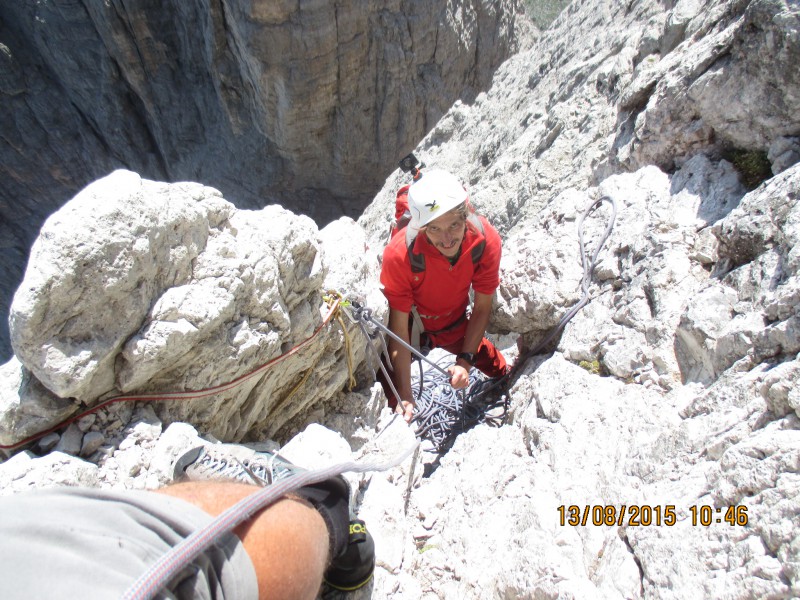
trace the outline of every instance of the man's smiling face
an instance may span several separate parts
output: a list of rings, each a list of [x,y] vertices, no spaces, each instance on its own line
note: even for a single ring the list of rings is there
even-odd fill
[[[466,219],[460,214],[454,211],[450,211],[430,222],[424,229],[426,235],[431,244],[445,256],[448,258],[454,258],[458,253],[466,231]]]

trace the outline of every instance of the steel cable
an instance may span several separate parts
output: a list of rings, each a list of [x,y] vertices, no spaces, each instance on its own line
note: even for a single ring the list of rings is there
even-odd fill
[[[590,300],[589,288],[594,270],[597,264],[600,251],[609,237],[615,223],[617,210],[616,203],[610,196],[602,196],[590,204],[580,217],[577,226],[582,267],[583,271],[580,287],[582,295],[580,299],[568,312],[563,315],[555,327],[550,331],[546,337],[527,353],[531,357],[546,347],[563,329],[566,325]],[[590,259],[585,246],[583,225],[586,217],[604,202],[611,203],[612,212],[605,230]],[[518,360],[516,366],[524,361]]]

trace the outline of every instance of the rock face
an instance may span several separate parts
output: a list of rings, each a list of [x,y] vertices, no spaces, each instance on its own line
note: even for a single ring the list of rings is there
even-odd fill
[[[795,3],[778,0],[698,2],[685,0],[666,10],[660,2],[639,2],[629,8],[612,2],[573,2],[532,49],[513,56],[496,72],[493,86],[471,104],[457,102],[418,146],[417,156],[427,164],[450,169],[467,183],[474,203],[503,233],[527,222],[549,200],[567,188],[583,190],[618,172],[632,172],[652,163],[670,174],[699,152],[716,161],[731,147],[769,155],[774,174],[800,161],[797,70],[787,66],[798,59],[798,23]],[[401,175],[395,174],[360,220],[373,238],[384,231]],[[711,81],[738,94],[724,93],[720,88],[701,94]]]
[[[616,224],[598,257],[589,302],[556,340],[555,353],[529,359],[511,390],[511,425],[497,429],[481,426],[460,438],[433,474],[413,491],[405,525],[406,547],[400,574],[375,582],[381,597],[751,598],[797,596],[798,448],[797,378],[800,344],[796,258],[799,97],[794,71],[785,78],[765,65],[797,54],[800,12],[793,2],[677,2],[668,11],[655,3],[637,3],[635,7],[602,2],[573,3],[532,50],[513,57],[497,73],[494,86],[471,106],[457,103],[420,145],[417,155],[429,165],[450,168],[466,182],[474,202],[505,233],[501,280],[492,323],[496,330],[523,333],[530,344],[538,343],[579,299],[582,270],[577,224],[594,200],[607,196],[616,206]],[[749,193],[734,165],[723,158],[730,147],[756,151],[770,160],[775,177]],[[391,178],[361,220],[377,253],[401,174]],[[612,203],[604,201],[583,223],[588,253],[596,248],[611,217]],[[372,514],[375,522],[396,513]],[[570,506],[580,515],[570,525]]]
[[[430,166],[450,168],[467,182],[473,201],[503,232],[504,252],[492,326],[498,333],[521,333],[531,346],[544,338],[581,296],[582,263],[578,223],[589,255],[600,248],[589,285],[590,300],[553,341],[551,351],[525,357],[509,390],[509,420],[502,428],[481,425],[461,435],[444,457],[422,454],[387,472],[350,477],[358,493],[352,502],[375,534],[378,569],[363,598],[519,598],[708,599],[797,598],[800,594],[800,329],[798,260],[800,165],[796,154],[800,96],[794,71],[761,68],[764,55],[784,65],[797,50],[800,10],[793,1],[739,0],[727,2],[574,2],[536,46],[505,63],[490,90],[471,105],[457,102],[422,142],[417,154]],[[198,435],[188,424],[174,423],[160,435],[156,413],[122,414],[114,407],[62,434],[59,448],[76,447],[79,428],[88,451],[105,430],[106,442],[87,460],[69,459],[59,450],[40,457],[22,453],[0,466],[0,488],[8,494],[70,474],[66,481],[125,488],[165,482],[166,460]],[[341,433],[355,455],[368,454],[374,446],[397,453],[409,431],[383,409],[380,394],[364,385],[348,394],[340,390],[298,415],[286,428],[305,430],[295,445],[348,453],[340,439],[317,424]],[[391,215],[394,192],[405,176],[394,174],[359,221],[365,232],[348,234],[352,223],[343,221],[322,234],[322,262],[343,269],[327,280],[338,287],[351,280],[374,304],[375,265]],[[728,146],[771,160],[773,175],[752,189],[743,184],[742,165],[726,160]],[[34,394],[43,394],[43,382],[9,362],[0,375]],[[66,399],[36,409],[45,416],[70,409]],[[364,262],[353,261],[351,248],[365,245]],[[295,378],[306,365],[291,363]],[[600,246],[613,213],[614,227]]]
[[[0,89],[4,102],[0,125],[5,142],[0,149],[0,172],[4,182],[0,195],[0,286],[0,308],[4,315],[21,277],[30,246],[45,218],[91,181],[122,167],[159,181],[196,181],[216,187],[239,208],[259,208],[275,202],[324,224],[342,215],[358,216],[399,160],[425,134],[457,98],[471,99],[490,84],[493,71],[516,47],[517,1],[448,3],[443,1],[377,2],[362,0],[347,3],[254,1],[212,2],[193,0],[174,5],[116,0],[102,3],[4,3],[0,10]],[[7,358],[5,326],[0,333],[0,357]]]

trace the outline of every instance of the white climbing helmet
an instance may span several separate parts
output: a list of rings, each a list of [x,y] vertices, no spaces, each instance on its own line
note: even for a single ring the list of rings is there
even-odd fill
[[[408,197],[411,220],[410,226],[414,228],[421,228],[435,219],[468,200],[468,193],[458,179],[450,173],[442,170],[424,171],[422,177],[410,186]]]

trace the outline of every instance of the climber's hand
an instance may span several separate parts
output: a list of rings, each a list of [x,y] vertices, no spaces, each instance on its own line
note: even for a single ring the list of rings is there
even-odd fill
[[[415,408],[415,402],[412,400],[400,400],[396,406],[395,411],[397,414],[401,414],[406,422],[410,422],[413,416]]]
[[[469,374],[468,370],[458,364],[454,364],[446,370],[451,374],[450,384],[455,389],[461,389],[466,388],[469,384]]]

